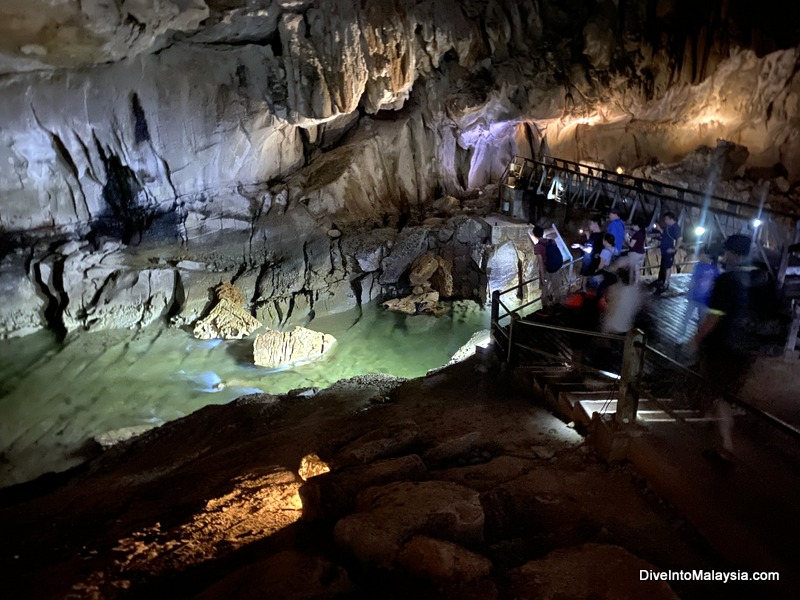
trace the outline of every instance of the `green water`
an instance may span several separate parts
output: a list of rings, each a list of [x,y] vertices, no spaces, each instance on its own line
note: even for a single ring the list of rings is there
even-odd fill
[[[384,311],[373,303],[357,310],[316,319],[307,327],[333,335],[338,341],[331,355],[323,361],[276,373],[252,364],[252,339],[229,341],[196,341],[187,330],[159,327],[74,334],[60,344],[47,332],[0,342],[0,487],[25,481],[49,471],[62,471],[85,460],[81,448],[95,435],[121,428],[163,424],[210,404],[223,404],[243,395],[260,391],[277,395],[300,387],[326,387],[340,379],[367,373],[382,373],[402,377],[417,377],[446,363],[475,331],[488,328],[489,312],[470,302],[458,302],[444,316],[408,316]]]

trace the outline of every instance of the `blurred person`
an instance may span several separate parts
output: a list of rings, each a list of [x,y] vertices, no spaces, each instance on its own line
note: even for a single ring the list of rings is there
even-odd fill
[[[708,247],[704,246],[699,249],[699,261],[694,267],[688,294],[688,301],[678,339],[683,340],[690,322],[696,315],[698,325],[703,322],[708,306],[715,280],[720,274],[719,269],[716,264],[716,258],[712,256]]]
[[[643,296],[639,286],[633,283],[628,269],[622,268],[617,271],[617,281],[608,287],[606,294],[606,307],[602,322],[602,331],[608,333],[625,334],[633,328],[643,302]]]
[[[709,458],[723,461],[730,464],[733,458],[733,417],[729,401],[722,396],[735,396],[740,390],[748,373],[750,358],[747,353],[746,327],[749,273],[745,268],[745,260],[749,253],[752,240],[748,236],[737,234],[729,237],[724,244],[724,272],[716,278],[710,296],[706,313],[692,341],[692,347],[698,349],[700,372],[704,378],[715,383],[716,387],[711,394],[704,393],[704,400],[711,403],[706,409],[717,418],[718,432],[718,447],[703,454]]]

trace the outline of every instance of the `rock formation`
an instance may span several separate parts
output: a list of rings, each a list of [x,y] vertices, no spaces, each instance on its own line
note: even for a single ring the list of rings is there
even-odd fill
[[[297,326],[293,331],[287,333],[271,330],[256,336],[253,349],[254,361],[256,365],[273,369],[280,369],[298,365],[321,359],[334,348],[336,340],[330,335]]]
[[[196,323],[194,329],[194,337],[200,339],[241,339],[248,336],[254,331],[262,326],[260,322],[247,312],[243,306],[245,302],[245,298],[242,292],[235,285],[222,283],[214,289],[217,302],[208,315]]]

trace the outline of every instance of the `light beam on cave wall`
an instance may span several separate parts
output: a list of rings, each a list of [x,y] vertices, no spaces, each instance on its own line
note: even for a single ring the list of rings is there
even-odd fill
[[[468,188],[474,189],[498,182],[515,155],[533,159],[541,141],[532,131],[538,132],[538,128],[532,127],[528,122],[512,121],[506,121],[476,126],[460,134],[459,143],[462,147],[473,149],[468,179]]]

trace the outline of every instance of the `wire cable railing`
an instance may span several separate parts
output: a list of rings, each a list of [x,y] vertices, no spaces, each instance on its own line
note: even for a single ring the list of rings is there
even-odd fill
[[[650,399],[656,400],[656,394],[645,388],[645,361],[649,361],[651,369],[651,379],[655,380],[667,369],[671,369],[693,382],[692,389],[710,390],[713,394],[795,439],[800,439],[800,429],[777,416],[759,408],[751,403],[726,391],[718,383],[711,380],[657,348],[640,332],[640,338],[629,344],[631,334],[622,335],[572,327],[560,324],[539,322],[525,317],[524,309],[533,306],[540,300],[541,296],[514,308],[507,306],[501,299],[505,296],[519,293],[520,288],[536,281],[537,277],[504,290],[492,292],[491,330],[493,342],[506,363],[514,365],[521,351],[541,356],[551,361],[582,361],[583,357],[560,355],[545,351],[528,342],[532,336],[524,330],[566,334],[574,338],[592,339],[619,344],[625,341],[625,348],[618,360],[618,374],[584,363],[579,366],[583,369],[622,379],[621,387],[630,387]],[[635,377],[626,376],[624,364],[631,359],[624,353],[631,353],[635,348],[641,354],[640,367],[634,369]],[[635,420],[635,408],[638,401],[638,396],[633,403]],[[509,319],[508,326],[501,323],[505,318]],[[568,281],[567,286],[573,285],[574,281]]]

